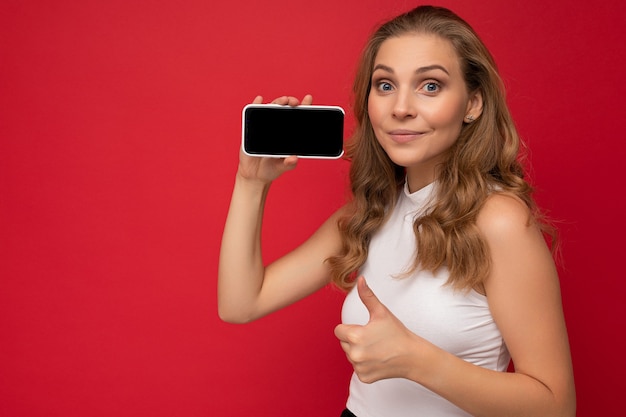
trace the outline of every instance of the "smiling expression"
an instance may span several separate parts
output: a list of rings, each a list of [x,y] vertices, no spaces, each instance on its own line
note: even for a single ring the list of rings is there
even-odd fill
[[[409,34],[398,37],[389,38],[382,43],[375,59],[368,102],[368,113],[377,140],[393,162],[406,168],[409,188],[413,192],[436,179],[436,166],[444,160],[446,152],[455,142],[459,136],[466,116],[478,117],[482,109],[482,98],[479,92],[469,93],[461,71],[459,57],[449,41],[434,35]]]

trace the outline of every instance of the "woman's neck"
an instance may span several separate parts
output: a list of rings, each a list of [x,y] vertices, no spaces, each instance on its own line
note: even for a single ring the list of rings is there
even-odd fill
[[[435,178],[434,169],[428,170],[424,170],[413,167],[409,167],[406,171],[406,174],[409,192],[413,193],[421,189],[434,182]]]

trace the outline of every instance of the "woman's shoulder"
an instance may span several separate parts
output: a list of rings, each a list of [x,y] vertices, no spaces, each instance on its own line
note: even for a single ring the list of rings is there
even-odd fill
[[[515,235],[527,232],[536,227],[533,214],[531,210],[523,200],[514,194],[506,192],[494,192],[488,196],[485,202],[481,208],[477,217],[476,224],[483,235],[489,240],[510,239],[511,235]]]

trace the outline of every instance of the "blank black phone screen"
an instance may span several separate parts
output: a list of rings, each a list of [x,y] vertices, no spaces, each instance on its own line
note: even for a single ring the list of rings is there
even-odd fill
[[[246,107],[244,111],[244,126],[243,139],[244,149],[248,154],[257,155],[266,155],[287,156],[291,155],[335,158],[341,156],[343,152],[343,136],[344,114],[340,108],[330,107],[292,107],[260,106],[258,107]]]

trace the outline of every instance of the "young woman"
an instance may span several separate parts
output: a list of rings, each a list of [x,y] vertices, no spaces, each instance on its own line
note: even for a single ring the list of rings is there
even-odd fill
[[[327,220],[303,245],[267,266],[262,263],[260,236],[264,203],[271,181],[296,166],[297,158],[251,158],[242,153],[224,234],[219,265],[219,315],[225,320],[238,323],[253,320],[293,303],[332,282],[348,291],[336,335],[354,369],[345,416],[371,417],[446,416],[575,416],[575,395],[572,368],[556,270],[542,233],[544,229],[518,159],[520,142],[506,105],[501,82],[491,55],[468,24],[447,9],[423,6],[389,21],[373,34],[365,49],[354,86],[357,127],[348,148],[353,199]],[[294,97],[280,97],[273,102],[290,106],[311,104],[313,98],[306,96],[301,103]],[[515,372],[505,372],[512,358]]]

